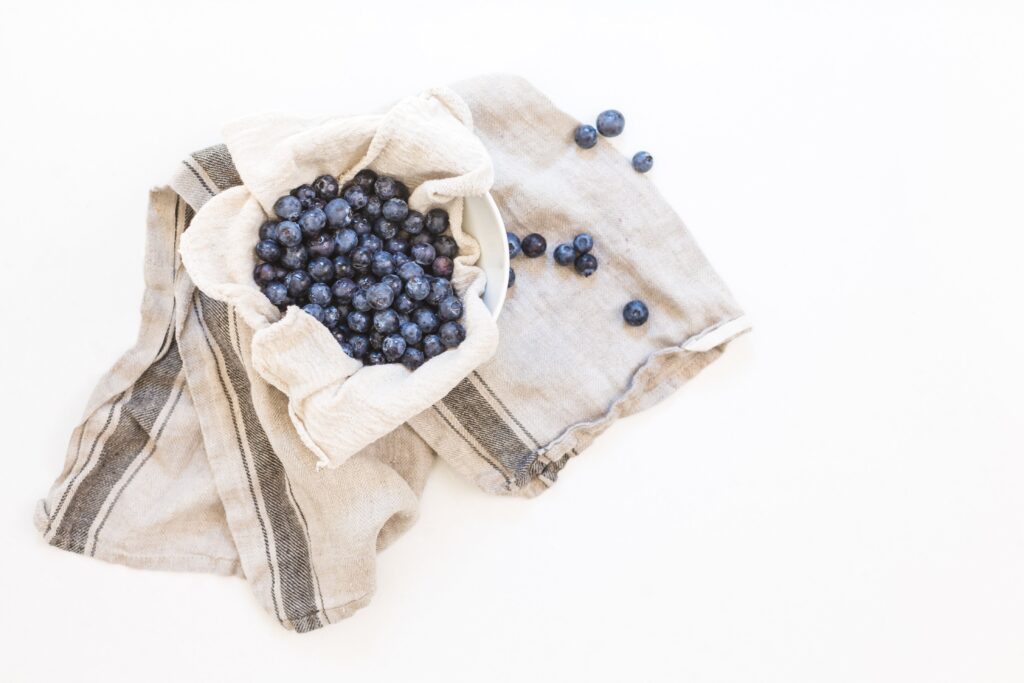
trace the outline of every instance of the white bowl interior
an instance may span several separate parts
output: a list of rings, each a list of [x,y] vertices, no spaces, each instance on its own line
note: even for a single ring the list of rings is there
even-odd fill
[[[477,265],[483,269],[487,278],[487,283],[482,299],[496,320],[503,305],[507,291],[508,275],[510,266],[506,234],[504,223],[493,197],[489,193],[485,195],[465,197],[462,229],[469,235],[476,239],[480,246],[481,256]]]

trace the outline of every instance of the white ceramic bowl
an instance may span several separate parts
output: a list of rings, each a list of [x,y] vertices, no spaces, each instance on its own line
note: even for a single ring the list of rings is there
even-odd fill
[[[510,263],[504,223],[493,197],[489,193],[481,196],[466,197],[462,229],[479,243],[481,254],[478,264],[486,274],[487,284],[482,298],[496,320],[506,297]]]

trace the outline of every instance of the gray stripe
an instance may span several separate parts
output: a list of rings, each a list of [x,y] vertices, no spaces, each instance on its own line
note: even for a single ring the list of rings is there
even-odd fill
[[[193,153],[192,156],[221,191],[242,184],[241,180],[227,146],[223,144],[218,144]]]
[[[530,464],[537,458],[534,450],[527,446],[493,409],[468,378],[462,380],[443,400],[444,404],[456,417],[473,437],[512,474],[517,484],[521,486],[529,479]]]
[[[227,375],[238,398],[238,406],[269,521],[274,536],[278,567],[280,572],[282,600],[287,615],[299,633],[321,627],[315,596],[315,591],[308,545],[295,508],[288,500],[286,476],[282,463],[274,451],[253,407],[249,378],[230,340],[227,305],[199,293],[204,320],[223,357]]]
[[[199,182],[211,197],[216,195],[217,193],[212,190],[209,185],[192,165],[188,160],[182,162],[183,164]]]
[[[493,398],[509,417],[520,429],[524,433],[530,438],[535,447],[539,449],[541,445],[537,440],[523,424],[510,410],[507,406],[497,395],[491,388],[480,373],[474,370],[473,374],[488,393]]]
[[[150,366],[135,383],[130,399],[124,406],[114,430],[100,452],[96,466],[84,477],[75,494],[69,501],[67,510],[50,543],[57,547],[81,554],[87,542],[89,530],[109,494],[150,439],[150,434],[157,417],[167,403],[174,383],[182,368],[182,363],[176,344],[172,344],[165,356]]]
[[[460,437],[477,455],[494,469],[505,481],[506,485],[506,489],[511,489],[511,480],[508,473],[495,461],[491,455],[482,451],[455,425],[451,422],[436,403],[432,407],[435,411],[454,433]]]

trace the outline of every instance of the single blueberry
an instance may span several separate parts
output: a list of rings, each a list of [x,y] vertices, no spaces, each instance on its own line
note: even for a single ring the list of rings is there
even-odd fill
[[[281,264],[285,267],[291,270],[297,270],[305,267],[308,261],[308,253],[306,247],[301,246],[290,247],[286,249],[281,259]]]
[[[377,283],[367,289],[367,297],[372,307],[378,310],[382,310],[391,306],[395,295],[390,286],[385,283]]]
[[[437,330],[438,326],[440,325],[440,321],[437,316],[432,310],[425,308],[419,308],[412,314],[412,321],[421,328],[424,334],[430,334]]]
[[[373,234],[369,234],[361,237],[359,246],[370,249],[372,253],[383,249],[383,241],[377,236]]]
[[[335,270],[335,278],[352,278],[355,272],[350,260],[347,256],[341,255],[334,257],[333,261]]]
[[[444,352],[445,348],[439,337],[435,334],[431,334],[424,337],[422,345],[425,357],[428,358],[432,358],[437,356]]]
[[[349,227],[359,236],[363,236],[372,233],[372,224],[366,216],[360,215],[356,215],[353,219]]]
[[[431,286],[430,282],[426,276],[422,275],[414,275],[408,279],[405,285],[405,292],[413,301],[422,301],[430,294]]]
[[[263,285],[267,284],[277,278],[277,267],[269,263],[258,263],[254,269],[254,279],[258,284]]]
[[[286,247],[291,247],[298,246],[302,241],[303,236],[300,226],[296,223],[292,221],[284,221],[278,224],[278,235],[277,240]]]
[[[292,221],[296,220],[300,215],[302,211],[302,205],[299,199],[291,195],[286,195],[279,198],[275,203],[273,207],[274,213],[283,220]]]
[[[397,268],[412,260],[407,253],[403,252],[398,252],[393,254],[394,261]]]
[[[288,298],[288,287],[283,283],[278,281],[274,281],[269,283],[264,287],[263,292],[273,305],[278,306],[282,306]]]
[[[318,304],[321,306],[326,306],[330,304],[332,300],[332,291],[329,285],[321,282],[317,282],[310,287],[309,293],[308,297],[311,303]]]
[[[382,250],[377,252],[372,256],[371,270],[375,276],[381,277],[393,273],[395,269],[394,261],[390,252]]]
[[[425,219],[425,230],[432,235],[441,235],[449,228],[449,215],[444,209],[436,208],[428,212]]]
[[[416,302],[405,293],[403,292],[396,296],[392,307],[400,314],[407,314],[413,311],[416,307]]]
[[[385,359],[390,362],[394,362],[399,360],[405,352],[407,348],[406,342],[401,336],[392,334],[388,336],[383,340],[382,349]]]
[[[541,235],[536,233],[532,233],[523,238],[521,243],[523,254],[531,258],[539,257],[545,253],[547,246],[545,238]]]
[[[351,185],[343,192],[342,196],[354,210],[359,210],[366,206],[369,196],[365,189],[357,185]]]
[[[377,174],[372,169],[362,169],[352,178],[351,183],[360,187],[368,194],[372,193],[374,183],[377,178]]]
[[[364,272],[369,269],[372,261],[374,251],[366,246],[360,246],[352,251],[350,255],[351,264],[354,269],[359,272]]]
[[[433,244],[435,248],[437,255],[453,259],[457,257],[459,249],[458,245],[452,236],[448,235],[440,235],[435,239]]]
[[[422,233],[424,226],[424,217],[422,213],[411,209],[402,224],[404,230],[411,235],[416,235]]]
[[[261,226],[259,230],[259,236],[260,240],[270,239],[273,240],[278,240],[278,223],[274,221],[266,221]]]
[[[422,340],[423,332],[417,324],[411,321],[400,324],[400,333],[409,345],[416,345]]]
[[[322,175],[313,182],[312,187],[320,198],[327,202],[337,197],[339,189],[337,179],[330,175]]]
[[[338,308],[334,306],[326,306],[323,310],[323,323],[330,329],[335,329],[338,325],[341,318],[341,314]]]
[[[395,237],[398,232],[398,224],[389,220],[382,216],[375,221],[373,233],[383,240],[387,240]]]
[[[283,254],[283,250],[281,246],[277,241],[270,239],[262,239],[256,246],[255,252],[260,259],[269,262],[277,262]]]
[[[382,216],[389,221],[400,223],[408,216],[409,210],[407,203],[402,199],[395,197],[386,201],[382,206]]]
[[[579,233],[574,239],[572,244],[576,251],[581,254],[589,252],[594,247],[594,241],[591,235],[587,233]]]
[[[398,196],[399,192],[397,180],[388,176],[379,176],[374,183],[374,189],[375,193],[380,199],[385,201],[394,197]]]
[[[427,303],[437,307],[445,299],[452,295],[453,291],[450,281],[441,278],[433,278],[430,283],[430,292],[426,299]]]
[[[372,309],[367,293],[365,289],[360,288],[352,295],[351,302],[352,308],[359,312],[367,312]]]
[[[308,291],[313,283],[311,278],[305,271],[299,270],[294,270],[287,275],[284,281],[288,291],[288,295],[296,299],[303,297]]]
[[[425,356],[423,352],[416,348],[411,347],[407,347],[405,352],[401,358],[401,363],[408,369],[412,371],[418,368],[425,360]]]
[[[453,295],[446,298],[438,305],[438,316],[443,321],[447,321],[456,320],[462,316],[463,312],[463,305],[461,301],[458,297]]]
[[[315,302],[304,305],[302,310],[313,317],[319,322],[323,323],[324,319],[323,307]]]
[[[644,151],[640,151],[633,156],[631,162],[634,169],[635,170],[640,173],[645,173],[651,170],[654,162],[653,157],[649,152]]]
[[[574,139],[577,145],[584,149],[589,149],[595,146],[597,142],[598,132],[594,127],[588,124],[580,124],[575,130],[574,135]]]
[[[454,348],[460,345],[466,336],[465,328],[458,322],[450,321],[442,324],[437,332],[443,345],[447,348]]]
[[[294,189],[291,194],[301,201],[303,209],[308,209],[312,207],[313,203],[317,198],[316,192],[309,184],[304,184]]]
[[[327,282],[334,279],[334,274],[335,270],[333,261],[324,257],[318,257],[311,260],[308,265],[306,270],[315,282],[322,283]]]
[[[348,303],[352,301],[353,296],[359,289],[355,282],[348,278],[342,278],[335,281],[332,287],[332,293],[335,299],[341,303]]]
[[[586,253],[578,256],[575,262],[575,268],[577,272],[585,277],[591,276],[598,269],[598,262],[592,253]]]
[[[366,290],[377,282],[376,278],[369,274],[367,274],[360,277],[356,280],[357,285],[362,289]]]
[[[322,209],[314,207],[303,212],[297,221],[304,234],[308,236],[319,234],[327,224],[326,212]]]
[[[628,325],[635,326],[643,325],[648,320],[649,312],[647,305],[642,300],[632,300],[625,305],[622,312],[623,318]]]
[[[399,328],[399,321],[397,313],[392,309],[376,311],[373,316],[373,323],[374,329],[386,335],[396,332]]]
[[[558,245],[553,252],[553,257],[557,264],[564,266],[572,264],[577,256],[576,251],[572,244],[566,243]]]
[[[383,354],[378,351],[370,351],[367,356],[366,364],[372,366],[385,364],[385,360]]]
[[[618,110],[607,110],[598,114],[596,125],[598,132],[602,135],[608,137],[613,137],[621,134],[624,128],[625,122],[623,115]]]
[[[362,210],[364,216],[371,220],[375,220],[381,216],[383,200],[379,197],[374,195],[368,198],[366,206]]]
[[[423,267],[414,261],[410,261],[398,267],[397,273],[401,279],[408,280],[416,276],[422,276],[424,273]]]
[[[358,245],[359,237],[357,233],[351,229],[343,229],[336,232],[334,235],[335,248],[338,254],[347,254],[351,251]]]
[[[510,288],[515,285],[516,278],[516,274],[513,268],[509,268],[509,274],[507,287]]]
[[[345,227],[351,223],[352,219],[352,210],[350,206],[344,199],[337,198],[329,201],[325,206],[323,210],[326,218],[327,224],[334,228],[340,228]]]
[[[433,245],[424,242],[410,246],[410,254],[415,262],[423,266],[427,266],[431,265],[436,257],[436,251]]]
[[[518,256],[522,251],[522,246],[520,238],[515,233],[507,233],[507,237],[509,254],[510,259]]]
[[[409,244],[406,240],[395,237],[387,240],[384,247],[388,251],[394,253],[403,253],[409,250]]]
[[[352,331],[360,334],[364,334],[369,330],[370,324],[370,319],[366,312],[356,310],[350,312],[346,318],[347,327]]]
[[[335,251],[335,245],[333,237],[329,232],[321,232],[321,233],[306,240],[307,249],[311,257],[329,257],[333,255]]]
[[[388,285],[392,290],[396,297],[403,292],[403,282],[397,275],[391,274],[386,274],[380,278],[380,282]],[[380,253],[386,253],[385,251]]]
[[[352,348],[351,344],[344,340],[344,336],[339,334],[335,334],[335,338],[339,343],[341,350],[347,355],[353,358],[355,357]]]
[[[438,256],[433,262],[431,267],[432,273],[436,276],[448,279],[451,279],[454,271],[454,263],[452,259],[444,256]]]
[[[358,359],[363,358],[369,350],[369,344],[368,340],[365,336],[357,334],[349,336],[348,341],[352,350],[352,356]]]

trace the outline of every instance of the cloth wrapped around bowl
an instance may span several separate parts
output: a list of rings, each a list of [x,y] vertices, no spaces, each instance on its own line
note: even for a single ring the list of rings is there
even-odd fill
[[[384,114],[307,120],[269,115],[248,118],[227,126],[223,132],[242,183],[215,196],[202,207],[181,239],[181,258],[194,284],[207,296],[230,305],[254,331],[251,350],[254,367],[261,376],[288,397],[288,413],[302,441],[317,457],[317,467],[336,467],[362,449],[436,403],[495,352],[498,336],[495,320],[481,299],[487,277],[476,265],[480,254],[477,242],[461,230],[464,197],[486,194],[494,180],[489,154],[472,130],[472,117],[463,100],[446,88],[403,99]],[[326,173],[344,182],[366,167],[401,180],[410,187],[409,207],[424,213],[437,206],[449,212],[453,237],[460,247],[451,284],[464,303],[465,341],[411,371],[397,364],[368,366],[344,353],[328,329],[294,305],[283,316],[252,280],[259,226],[273,215],[273,203],[292,189]]]

